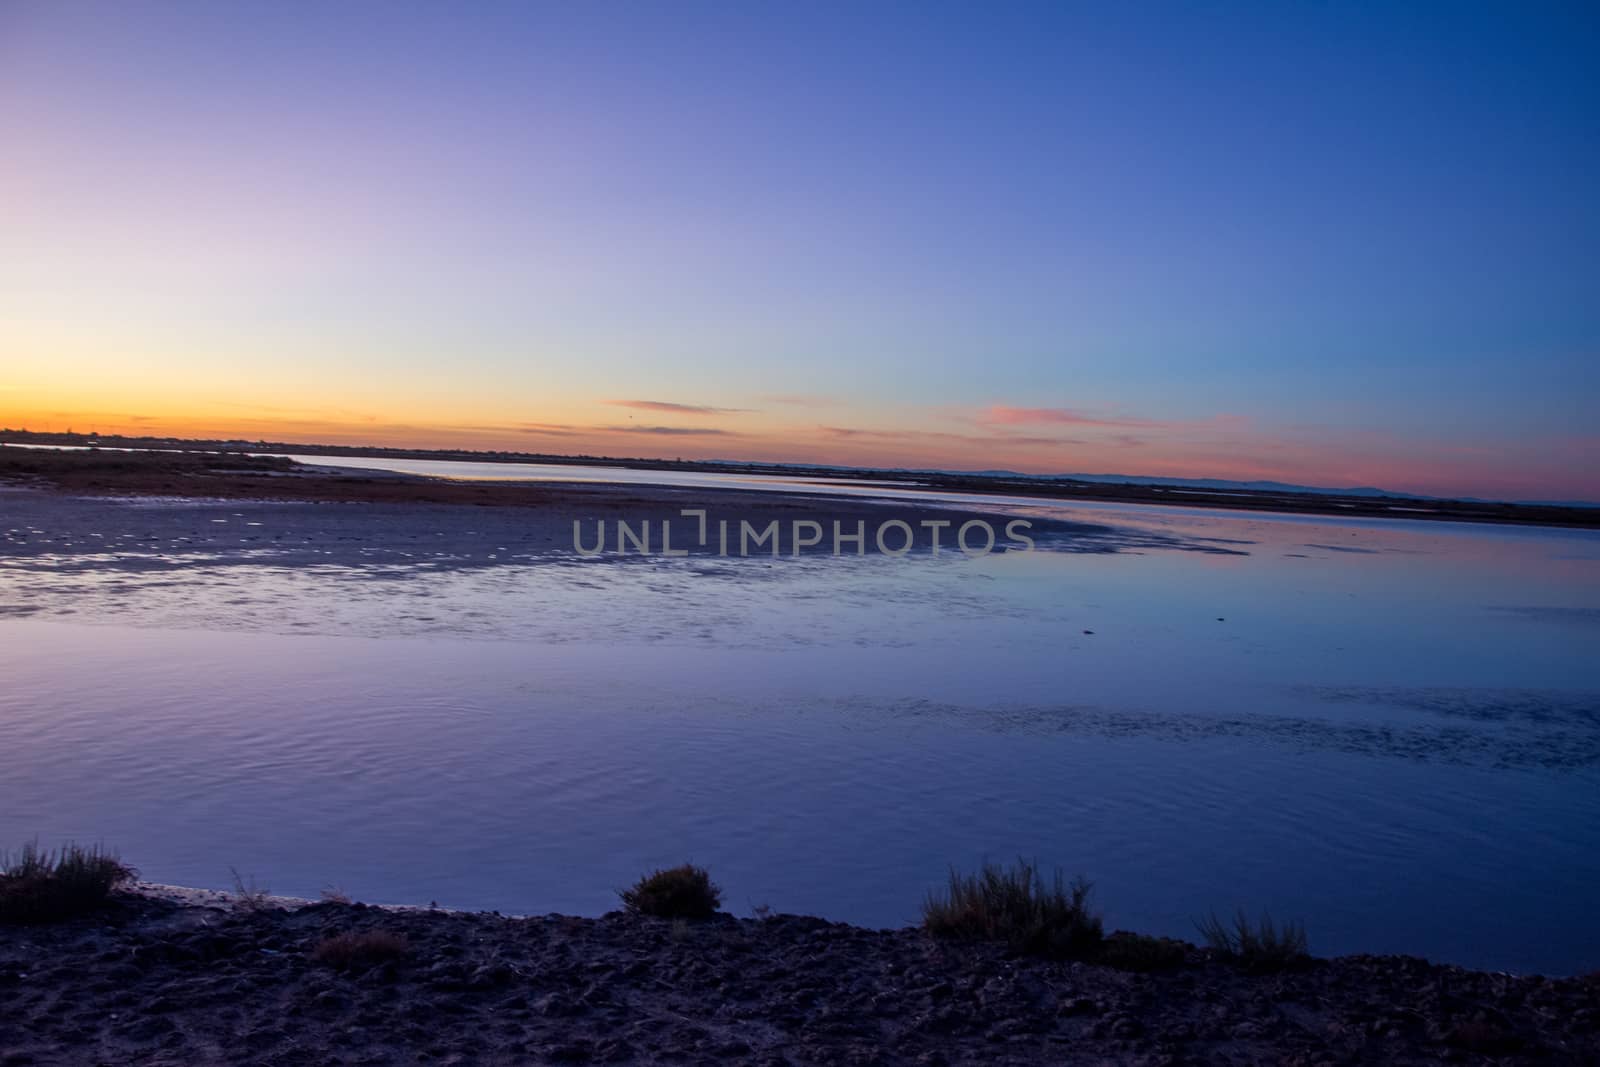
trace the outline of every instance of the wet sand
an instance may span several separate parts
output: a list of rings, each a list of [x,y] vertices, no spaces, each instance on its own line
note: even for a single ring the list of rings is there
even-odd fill
[[[1404,957],[1346,957],[1279,974],[1252,974],[1192,947],[1180,968],[1151,974],[1017,957],[997,946],[934,942],[918,929],[874,931],[799,916],[675,923],[614,913],[597,919],[556,916],[525,918],[322,902],[293,909],[229,910],[124,894],[102,915],[52,926],[0,928],[0,1064],[674,1064],[1134,1064],[1593,1063],[1600,1054],[1600,977],[1550,980],[1469,971]],[[329,935],[373,930],[400,933],[410,947],[401,959],[341,969],[313,958],[314,947]]]
[[[435,557],[441,566],[577,555],[601,547],[606,558],[664,554],[663,523],[671,523],[671,551],[700,556],[876,555],[882,552],[960,552],[961,527],[977,522],[966,542],[972,552],[1021,550],[1025,543],[1007,534],[1011,523],[1038,548],[1092,552],[1158,547],[1236,555],[1227,545],[1186,541],[1146,530],[1049,518],[1026,506],[959,505],[815,493],[673,487],[561,482],[474,482],[360,470],[328,470],[278,458],[191,453],[60,452],[0,448],[0,548],[11,558],[91,554],[98,565],[125,566],[145,557],[206,552],[229,560],[256,561],[269,549],[275,562],[369,563]],[[649,527],[649,544],[621,537],[620,521],[636,539]],[[698,516],[684,516],[685,509],[706,511],[704,530]]]

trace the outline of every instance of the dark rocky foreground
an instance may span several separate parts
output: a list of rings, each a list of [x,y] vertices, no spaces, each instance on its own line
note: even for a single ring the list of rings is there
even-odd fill
[[[327,903],[290,910],[224,911],[127,896],[104,914],[53,926],[0,928],[0,1064],[339,1064],[742,1063],[775,1064],[1104,1063],[1600,1063],[1600,977],[1553,980],[1472,972],[1399,957],[1348,957],[1277,975],[1251,975],[1194,949],[1183,967],[1157,975],[1015,958],[996,946],[936,944],[918,930],[870,931],[803,917],[677,923],[622,915],[520,919]],[[331,934],[377,929],[404,934],[410,948],[401,960],[341,969],[312,959],[314,946]]]

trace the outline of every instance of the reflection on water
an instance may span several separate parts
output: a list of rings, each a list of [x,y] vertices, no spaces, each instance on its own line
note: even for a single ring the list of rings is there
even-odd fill
[[[1048,509],[1059,517],[1115,529],[1094,550],[985,557],[591,561],[514,540],[516,531],[479,510],[402,509],[229,503],[126,506],[11,494],[0,502],[0,747],[10,757],[0,789],[0,838],[104,837],[158,880],[222,886],[230,864],[283,892],[311,895],[334,883],[361,897],[523,911],[601,911],[640,868],[692,858],[715,869],[737,911],[758,903],[872,924],[902,924],[949,864],[1026,854],[1092,875],[1111,924],[1192,937],[1192,916],[1240,905],[1306,919],[1318,952],[1402,951],[1483,966],[1568,972],[1600,967],[1600,936],[1588,898],[1600,875],[1600,538],[1584,532],[1107,507]]]
[[[599,465],[407,459],[395,457],[328,456],[269,453],[310,465],[365,470],[379,470],[456,479],[508,481],[583,482],[610,484],[667,486],[693,488],[726,488],[793,492],[799,489],[824,489],[836,493],[877,495],[887,490],[892,492],[909,483],[850,478],[813,478],[691,470],[649,469]]]

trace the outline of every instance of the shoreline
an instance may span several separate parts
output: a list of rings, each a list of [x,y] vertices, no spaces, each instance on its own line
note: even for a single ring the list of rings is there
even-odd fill
[[[1189,944],[1177,966],[1148,972],[1016,955],[997,943],[938,941],[917,927],[873,931],[804,915],[666,921],[617,911],[600,917],[506,915],[330,901],[242,901],[235,895],[151,885],[116,894],[102,912],[50,925],[0,928],[0,1062],[21,1064],[334,1063],[576,1063],[965,1064],[1234,1062],[1308,1064],[1591,1061],[1600,1054],[1600,976],[1553,979],[1472,971],[1400,955],[1315,959],[1294,969],[1258,974]],[[382,962],[329,963],[319,946],[338,936],[382,936],[404,947]]]
[[[1129,525],[1050,516],[1027,504],[907,500],[816,492],[563,482],[472,482],[390,472],[322,470],[281,459],[185,455],[164,456],[0,449],[0,485],[19,519],[33,520],[0,535],[0,548],[13,558],[60,551],[74,529],[106,533],[90,547],[77,537],[78,551],[112,552],[114,566],[135,566],[138,559],[205,550],[231,560],[329,562],[329,551],[354,562],[435,560],[441,567],[585,557],[597,563],[688,555],[696,559],[961,554],[984,555],[1022,549],[1103,553],[1132,549],[1175,548],[1212,554],[1240,554],[1232,545]],[[268,511],[247,523],[233,518],[229,508]],[[472,546],[470,554],[440,548],[444,542]],[[142,529],[133,531],[126,513],[138,510]],[[220,514],[200,522],[193,513],[208,507]]]
[[[106,439],[102,447],[89,446],[85,437],[12,434],[0,438],[0,482],[23,468],[47,463],[18,456],[82,457],[82,464],[99,466],[99,474],[72,474],[73,460],[60,461],[54,476],[81,491],[103,492],[114,468],[128,492],[149,495],[177,491],[185,482],[171,471],[193,477],[212,460],[208,486],[233,499],[264,499],[262,487],[241,478],[270,474],[275,463],[300,467],[292,498],[503,505],[534,500],[530,487],[558,490],[573,482],[469,482],[361,468],[322,468],[316,473],[274,453],[392,459],[415,459],[503,464],[520,463],[754,475],[794,480],[793,491],[765,491],[776,496],[829,495],[805,487],[808,478],[979,496],[1017,496],[1019,507],[1034,499],[1042,505],[1112,503],[1349,518],[1371,518],[1600,529],[1600,508],[1279,490],[1239,489],[1221,490],[1135,483],[1112,483],[997,475],[681,461],[324,446],[266,442],[187,441],[160,439]],[[128,469],[140,462],[172,468],[162,476],[130,476]],[[40,447],[5,448],[6,444],[65,446],[79,451],[54,452]],[[642,483],[634,489],[667,489],[671,486]],[[387,488],[364,483],[387,481]],[[970,510],[983,510],[975,500]]]
[[[47,926],[0,926],[0,1064],[538,1063],[542,1062],[827,1064],[1132,1063],[1600,1062],[1600,974],[1558,979],[1475,970],[1402,956],[1348,955],[1263,974],[1186,943],[1177,962],[1153,971],[1021,956],[996,943],[937,940],[919,927],[870,929],[799,914],[667,921],[614,912],[598,917],[533,915],[266,897],[144,884],[96,914]],[[35,596],[27,576],[79,560],[96,571],[303,563],[453,568],[570,557],[573,515],[674,518],[680,505],[725,505],[759,517],[1011,516],[1010,510],[742,490],[546,483],[476,485],[392,473],[309,470],[268,460],[242,467],[239,457],[134,458],[80,454],[26,488],[0,486],[9,520],[0,544],[21,578],[19,604]],[[1064,551],[1111,552],[1151,544],[1114,525],[1060,522],[1044,544]],[[318,953],[328,939],[374,935],[403,939],[405,954],[378,964],[332,965]],[[220,485],[224,496],[170,499],[157,490],[169,480],[187,489]],[[1157,547],[1239,554],[1219,545],[1171,541]],[[317,834],[316,816],[297,824]]]

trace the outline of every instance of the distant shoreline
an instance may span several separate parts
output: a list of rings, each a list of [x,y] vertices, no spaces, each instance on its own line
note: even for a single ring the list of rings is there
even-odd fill
[[[1065,479],[805,466],[448,450],[428,450],[270,442],[113,437],[14,432],[0,434],[0,480],[25,465],[6,455],[8,444],[157,453],[164,455],[222,454],[239,457],[241,468],[279,452],[313,456],[457,462],[546,464],[662,471],[757,475],[794,480],[796,494],[808,495],[804,482],[821,478],[836,482],[872,483],[967,495],[998,495],[1066,502],[1115,503],[1364,518],[1600,528],[1600,509],[1562,506],[1244,489],[1221,491],[1165,485],[1093,482]],[[356,479],[392,478],[387,491],[359,490],[358,498],[404,502],[483,503],[505,499],[504,487],[556,484],[548,482],[468,482],[417,475],[330,471],[317,491],[332,494],[325,499],[351,499]],[[79,491],[117,490],[138,495],[173,490],[151,488],[150,479],[121,472],[116,486],[89,487],[84,479],[62,474]],[[258,490],[215,476],[208,488],[221,496],[259,497]],[[313,490],[303,479],[298,494]],[[295,499],[324,499],[300,494]],[[99,480],[114,476],[109,469]]]
[[[600,562],[651,556],[739,557],[985,555],[1037,548],[1078,553],[1168,548],[1215,554],[1238,554],[1236,547],[1116,522],[1064,518],[1023,502],[1009,506],[976,499],[937,501],[803,491],[770,491],[726,486],[454,480],[384,471],[345,470],[304,465],[285,458],[212,453],[103,452],[0,448],[0,507],[40,528],[93,529],[77,543],[95,552],[113,551],[121,566],[165,552],[164,542],[131,537],[104,512],[138,500],[147,519],[157,514],[176,543],[232,560],[270,546],[275,560],[325,563],[337,558],[362,566],[384,557],[453,568],[593,556]],[[236,507],[271,504],[273,514],[240,531],[211,520],[194,522],[195,505]],[[7,555],[75,551],[50,540],[20,536],[7,540]]]

